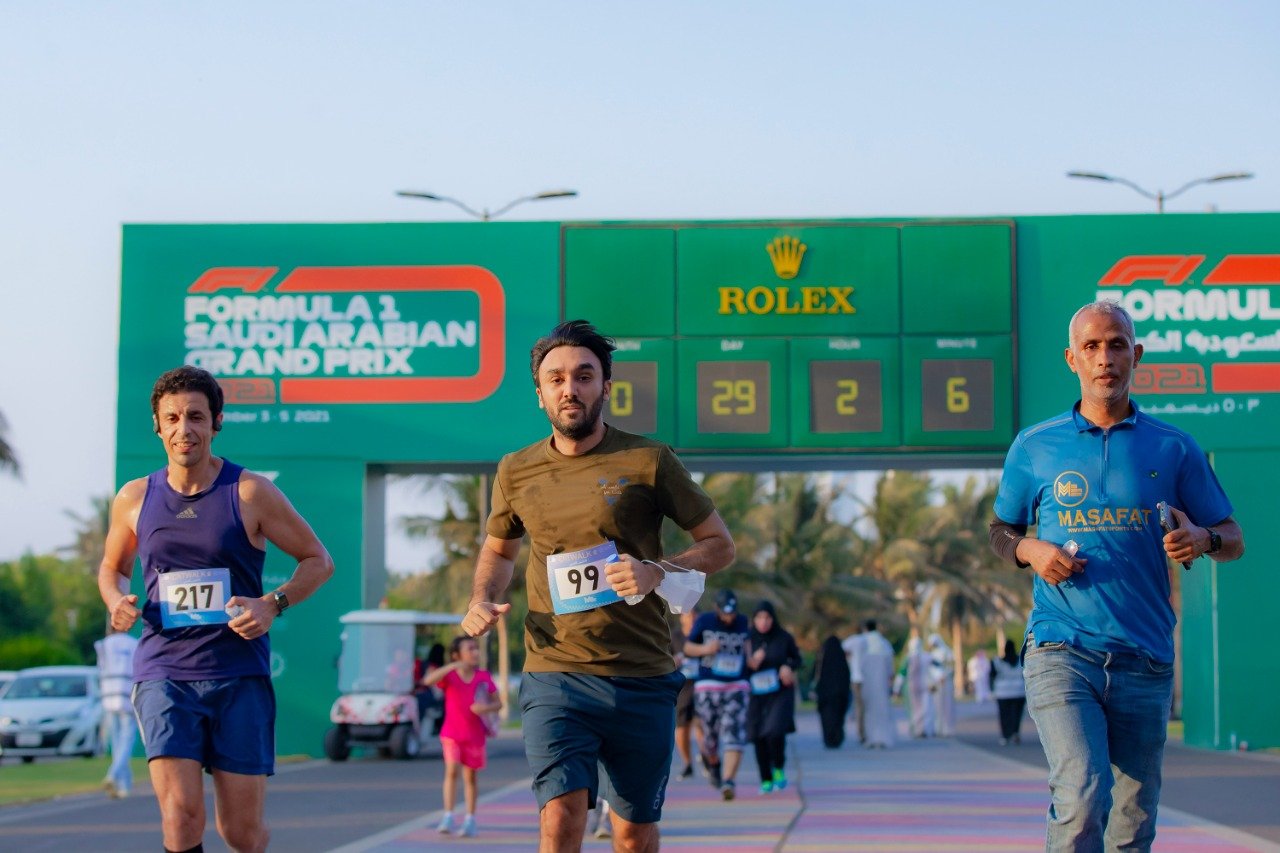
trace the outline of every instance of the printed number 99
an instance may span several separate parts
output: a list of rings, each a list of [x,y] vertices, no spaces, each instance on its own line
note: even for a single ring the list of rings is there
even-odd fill
[[[583,583],[584,579],[591,582],[590,592],[596,591],[599,586],[599,571],[596,566],[590,565],[585,568],[585,570],[571,569],[566,574],[567,580],[575,585],[575,595],[580,595],[583,591]]]
[[[612,384],[612,394],[610,398],[610,413],[616,417],[627,417],[633,415],[634,403],[633,385],[630,381],[615,379]]]
[[[947,380],[946,387],[946,408],[948,412],[957,414],[969,411],[970,407],[970,395],[964,390],[967,380],[963,377],[952,377]]]
[[[716,415],[747,415],[754,414],[756,410],[756,383],[748,378],[739,380],[717,380],[712,383],[714,390],[718,392],[712,396],[711,404],[712,412]]]

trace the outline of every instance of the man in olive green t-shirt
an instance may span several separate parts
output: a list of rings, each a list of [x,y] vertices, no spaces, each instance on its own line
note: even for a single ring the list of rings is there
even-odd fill
[[[734,555],[733,540],[713,504],[666,445],[606,426],[601,415],[610,391],[613,343],[583,320],[562,323],[532,347],[531,368],[539,404],[552,424],[551,437],[502,458],[493,490],[492,511],[477,566],[471,603],[462,625],[470,636],[484,635],[511,606],[497,602],[510,583],[520,542],[527,531],[533,543],[526,578],[530,609],[525,625],[526,669],[520,692],[525,745],[541,810],[541,847],[543,851],[577,849],[603,775],[616,837],[624,849],[658,850],[658,826],[673,745],[675,699],[684,679],[675,668],[664,602],[653,592],[671,565],[711,573],[728,566]],[[669,517],[692,535],[694,545],[664,562],[659,541],[662,518]]]

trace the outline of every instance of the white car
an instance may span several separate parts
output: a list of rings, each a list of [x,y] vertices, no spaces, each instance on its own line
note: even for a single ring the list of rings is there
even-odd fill
[[[15,679],[17,674],[15,671],[5,670],[0,670],[0,698],[2,698],[8,686]]]
[[[31,763],[36,757],[76,755],[90,757],[101,753],[100,730],[102,711],[97,668],[88,666],[46,666],[21,670],[0,699],[0,758],[20,757],[24,763]]]

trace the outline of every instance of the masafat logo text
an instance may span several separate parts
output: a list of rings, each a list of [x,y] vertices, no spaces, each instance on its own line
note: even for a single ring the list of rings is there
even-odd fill
[[[1053,484],[1054,498],[1063,509],[1057,510],[1057,520],[1060,526],[1072,532],[1136,530],[1145,526],[1148,522],[1151,510],[1138,507],[1116,507],[1106,506],[1083,509],[1078,508],[1087,498],[1090,490],[1087,479],[1077,471],[1066,471],[1058,475]]]
[[[488,397],[500,386],[504,371],[505,297],[502,285],[492,272],[479,266],[423,266],[296,267],[271,288],[263,290],[277,275],[279,267],[217,267],[206,270],[188,289],[184,302],[185,363],[205,368],[219,379],[229,404],[474,402]],[[404,312],[397,298],[407,294],[452,291],[475,293],[479,314],[465,317],[417,317]],[[441,348],[476,349],[478,368],[467,376],[416,376],[414,354]]]
[[[775,314],[784,315],[807,314],[855,314],[857,309],[850,300],[855,288],[842,286],[803,286],[799,287],[758,285],[750,288],[731,286],[719,287],[719,314]],[[800,274],[802,262],[808,247],[795,236],[778,236],[766,245],[765,249],[777,278],[787,281],[794,279]]]

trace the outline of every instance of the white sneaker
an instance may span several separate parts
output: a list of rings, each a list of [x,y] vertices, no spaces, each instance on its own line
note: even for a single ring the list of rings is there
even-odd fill
[[[464,837],[474,837],[477,833],[477,829],[475,819],[473,815],[467,815],[464,820],[461,827],[457,830],[456,835]]]
[[[440,824],[438,825],[437,830],[440,834],[450,834],[453,830],[452,813],[445,813],[441,820]]]

